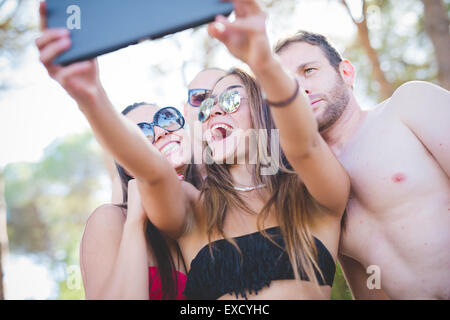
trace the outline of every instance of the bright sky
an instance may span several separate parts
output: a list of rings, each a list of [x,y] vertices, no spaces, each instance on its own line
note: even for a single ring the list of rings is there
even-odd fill
[[[24,56],[24,62],[19,69],[6,70],[12,80],[18,87],[0,94],[0,168],[11,162],[26,161],[37,161],[42,155],[44,149],[56,138],[83,131],[89,128],[86,121],[74,102],[57,83],[52,80],[39,62],[38,53],[34,45],[30,45]],[[155,102],[162,106],[169,105],[181,107],[186,95],[180,72],[182,59],[195,61],[196,50],[195,45],[199,43],[192,38],[192,31],[188,30],[166,39],[152,42],[146,42],[100,57],[99,62],[102,82],[109,96],[119,111],[131,103],[142,101]],[[280,21],[269,20],[269,33],[272,41],[301,29],[306,29],[325,34],[335,43],[340,51],[344,50],[346,44],[354,37],[355,28],[343,7],[337,1],[321,0],[297,0],[298,4],[295,14],[286,16]],[[226,69],[239,63],[223,47],[217,57],[214,65]],[[190,81],[200,69],[199,63],[193,62],[187,67],[187,80]],[[152,70],[156,65],[166,72],[164,76],[156,75]],[[175,44],[174,37],[181,44],[182,50]]]

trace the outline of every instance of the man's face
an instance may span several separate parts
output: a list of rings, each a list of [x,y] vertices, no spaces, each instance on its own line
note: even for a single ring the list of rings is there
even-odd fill
[[[319,126],[319,131],[326,130],[338,120],[349,103],[350,98],[349,87],[343,80],[341,75],[330,63],[325,54],[320,47],[301,42],[292,44],[282,50],[279,54],[281,60],[284,66],[296,75],[301,87],[306,93],[310,99],[311,105]]]
[[[211,90],[219,79],[226,74],[225,71],[218,70],[214,69],[209,69],[201,72],[190,82],[188,86],[188,90],[195,89],[206,89]],[[184,106],[184,113],[186,120],[189,126],[192,131],[195,123],[199,121],[198,120],[199,107],[194,107],[190,105],[186,102]]]

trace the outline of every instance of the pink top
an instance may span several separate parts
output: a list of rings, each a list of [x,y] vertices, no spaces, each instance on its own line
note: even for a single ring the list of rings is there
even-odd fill
[[[158,267],[149,267],[149,292],[150,300],[162,300],[162,296],[161,281],[159,274]],[[178,292],[177,290],[176,300],[186,300],[186,298],[183,294],[185,287],[187,276],[180,272],[176,271],[177,275],[177,284]]]

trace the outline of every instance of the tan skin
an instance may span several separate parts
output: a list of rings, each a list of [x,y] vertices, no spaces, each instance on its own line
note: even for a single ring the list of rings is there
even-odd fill
[[[144,233],[145,224],[147,220],[147,216],[141,202],[136,181],[131,179],[128,186],[128,210],[123,210],[113,205],[104,205],[96,209],[90,216],[87,222],[80,248],[81,270],[87,299],[142,299],[147,300],[149,296],[148,266],[156,266],[156,261],[147,243]],[[136,124],[142,122],[151,122],[154,115],[160,108],[152,105],[145,105],[137,108],[128,113],[126,117]],[[161,147],[171,140],[182,141],[184,137],[183,130],[177,132],[169,133],[158,127],[155,127],[155,145]],[[186,274],[183,263],[179,258],[175,248],[171,247],[172,257],[178,272]]]
[[[80,63],[65,68],[52,66],[51,60],[68,47],[66,35],[48,31],[36,42],[41,52],[41,59],[52,77],[57,80],[76,101],[89,122],[97,138],[107,150],[135,176],[144,207],[148,217],[158,228],[179,242],[187,266],[206,243],[205,214],[198,190],[185,181],[180,182],[175,171],[155,146],[151,145],[135,125],[117,113],[109,101],[98,79],[98,72],[95,61]],[[280,133],[281,144],[290,162],[314,199],[323,207],[315,213],[314,223],[310,226],[314,234],[324,243],[336,259],[340,230],[339,225],[347,201],[350,183],[347,175],[318,132],[316,122],[308,99],[301,94],[286,108],[271,110]],[[236,12],[236,22],[230,23],[221,18],[217,18],[224,26],[221,33],[215,25],[210,25],[210,34],[226,44],[231,53],[249,65],[257,77],[270,100],[281,101],[292,95],[296,85],[291,76],[285,72],[271,52],[265,28],[265,15],[255,1],[249,0],[234,1]],[[248,298],[284,299],[329,298],[330,287],[316,287],[310,282],[290,280],[272,282],[270,287]],[[239,212],[231,212],[227,215],[225,231],[232,237],[258,231],[254,218]],[[237,185],[248,185],[251,178],[247,165],[234,165],[230,171]],[[242,106],[233,116],[237,127],[248,125],[249,109]],[[214,88],[219,94],[231,84],[242,85],[232,77],[226,77]],[[249,205],[257,210],[264,202],[250,194]],[[275,225],[276,218],[272,214],[265,223],[265,228]],[[236,230],[235,218],[246,222]],[[230,119],[231,115],[221,115],[214,110],[215,116]],[[232,298],[226,295],[222,299]]]
[[[450,277],[448,271],[450,264],[450,213],[450,134],[450,95],[448,91],[425,82],[410,82],[400,87],[391,98],[383,102],[370,111],[361,110],[351,88],[354,84],[355,72],[350,62],[345,59],[339,66],[339,72],[344,82],[344,89],[350,98],[346,109],[331,127],[321,133],[333,151],[350,174],[352,188],[340,244],[340,260],[353,293],[356,299],[450,299]],[[296,74],[306,94],[310,96],[329,94],[334,81],[336,72],[328,61],[320,48],[304,43],[296,43],[279,52],[283,65]],[[372,265],[379,266],[381,273],[381,289],[368,289],[366,283],[369,276],[366,269]],[[329,106],[327,101],[317,104],[316,117],[319,123],[323,120],[323,115]]]

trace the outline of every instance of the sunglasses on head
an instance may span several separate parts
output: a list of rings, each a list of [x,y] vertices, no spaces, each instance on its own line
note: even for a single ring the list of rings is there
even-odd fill
[[[156,112],[151,123],[143,122],[137,124],[139,128],[143,131],[146,137],[149,138],[153,145],[155,141],[155,137],[154,126],[157,126],[169,132],[174,132],[179,130],[183,128],[185,124],[185,120],[181,113],[177,109],[173,107],[166,107],[161,109]]]
[[[188,103],[193,107],[199,107],[201,104],[208,96],[211,92],[211,90],[207,89],[190,89],[188,92]]]
[[[221,109],[226,113],[233,113],[237,111],[240,107],[242,98],[239,92],[235,89],[243,86],[237,85],[229,87],[226,91],[222,93],[218,99],[216,95],[212,95],[203,101],[200,106],[199,116],[198,117],[199,121],[204,122],[210,118],[211,110],[214,106],[217,103]]]

